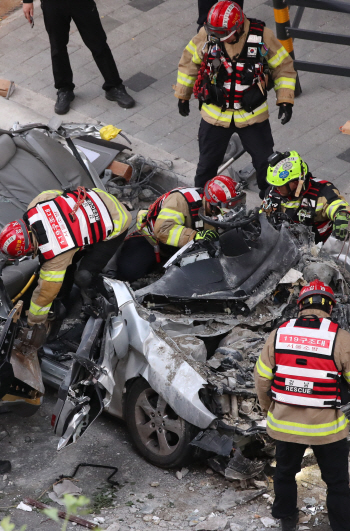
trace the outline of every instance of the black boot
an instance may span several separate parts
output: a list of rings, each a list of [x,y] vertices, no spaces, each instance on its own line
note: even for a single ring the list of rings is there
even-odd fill
[[[294,515],[283,519],[281,519],[281,531],[297,531],[298,527],[299,514],[297,511]]]
[[[0,475],[3,474],[5,474],[11,471],[11,462],[7,460],[0,460]]]
[[[127,93],[124,85],[122,83],[116,87],[114,87],[107,91],[105,91],[105,95],[108,100],[117,102],[120,107],[127,108],[132,108],[135,104],[135,100]]]
[[[74,100],[75,96],[73,91],[67,90],[68,91],[63,90],[59,90],[57,94],[57,98],[54,110],[56,114],[62,115],[67,113],[70,109],[70,103]]]

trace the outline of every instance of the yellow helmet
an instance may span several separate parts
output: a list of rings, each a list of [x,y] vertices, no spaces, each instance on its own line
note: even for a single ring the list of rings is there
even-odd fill
[[[296,151],[292,151],[283,153],[277,152],[273,153],[268,159],[269,166],[268,166],[266,179],[268,184],[275,186],[283,186],[293,180],[299,179],[300,181],[304,181],[308,171],[308,167],[307,165]]]

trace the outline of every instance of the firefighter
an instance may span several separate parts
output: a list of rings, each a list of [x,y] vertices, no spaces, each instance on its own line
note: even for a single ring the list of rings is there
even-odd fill
[[[56,190],[43,191],[30,203],[24,217],[6,225],[0,234],[0,250],[9,257],[16,258],[28,255],[38,256],[41,266],[38,284],[32,295],[27,321],[29,326],[39,325],[46,322],[52,304],[60,290],[68,268],[70,273],[74,272],[74,264],[81,258],[79,269],[74,276],[76,284],[87,289],[124,241],[127,229],[131,222],[131,215],[117,199],[103,190],[79,187],[75,190],[63,192]]]
[[[333,231],[333,235],[340,240],[347,239],[350,211],[350,206],[334,185],[326,180],[315,179],[309,170],[307,165],[296,151],[282,153],[278,152],[273,153],[268,159],[267,182],[270,186],[267,190],[261,209],[269,216],[276,215],[283,213],[292,221],[312,226],[316,243],[325,242]]]
[[[147,210],[142,210],[138,213],[137,222],[138,231],[128,236],[124,244],[118,260],[118,279],[132,282],[153,271],[157,264],[161,262],[160,251],[163,256],[168,257],[192,240],[199,241],[214,241],[218,239],[218,233],[206,224],[198,217],[199,210],[203,207],[206,215],[210,215],[234,208],[241,204],[245,203],[246,196],[237,183],[229,177],[220,175],[207,182],[204,189],[194,188],[176,188],[158,198]]]
[[[198,0],[198,14],[199,14],[197,22],[199,26],[198,30],[202,27],[207,18],[208,13],[210,9],[216,2],[216,0]],[[243,6],[244,0],[237,0],[236,2],[243,10]]]
[[[291,119],[293,106],[296,75],[291,57],[264,22],[246,17],[240,7],[234,2],[226,0],[216,3],[210,10],[205,25],[186,47],[180,60],[175,95],[178,99],[179,112],[183,116],[189,116],[189,101],[193,92],[199,103],[202,118],[199,130],[199,159],[195,179],[195,186],[204,188],[205,182],[215,176],[222,161],[231,137],[234,132],[238,134],[246,151],[250,154],[257,173],[257,180],[261,199],[266,186],[267,157],[273,152],[273,141],[270,124],[268,119],[267,88],[274,86],[282,124],[286,124]]]
[[[316,457],[323,479],[327,485],[327,505],[330,524],[333,531],[348,531],[350,518],[350,501],[347,436],[349,432],[348,421],[341,409],[341,390],[343,381],[347,390],[350,383],[350,334],[329,318],[336,301],[333,290],[318,279],[302,288],[297,303],[300,311],[297,318],[287,321],[270,334],[255,367],[255,384],[261,408],[267,415],[267,432],[276,442],[276,470],[274,476],[275,498],[272,509],[272,516],[281,520],[282,531],[296,531],[298,519],[296,474],[300,472],[302,459],[306,448],[311,446]]]

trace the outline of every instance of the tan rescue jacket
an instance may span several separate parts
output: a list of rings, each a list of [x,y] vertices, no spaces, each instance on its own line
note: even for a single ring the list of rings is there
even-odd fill
[[[266,58],[271,71],[276,93],[276,104],[287,103],[294,104],[294,95],[296,75],[291,57],[269,28],[264,27],[263,39],[268,51]],[[203,58],[203,49],[207,39],[206,29],[202,28],[186,47],[179,62],[177,82],[175,89],[175,96],[179,99],[190,100],[194,86]],[[219,106],[203,104],[201,110],[202,119],[211,124],[228,128],[233,116],[236,127],[240,128],[265,121],[269,117],[267,101],[250,113],[242,109],[237,110],[229,109],[222,111]],[[246,40],[250,25],[249,20],[245,17],[243,34],[237,43],[231,44],[225,44],[225,49],[232,61],[241,54]]]
[[[52,302],[56,297],[62,285],[67,268],[72,262],[73,256],[80,249],[73,249],[45,262],[41,268],[38,284],[32,296],[28,317],[28,324],[32,326],[46,321]],[[114,231],[113,238],[116,237],[127,229],[131,222],[131,215],[119,201],[110,194],[101,190],[94,188],[93,190],[98,194],[105,204],[110,213],[114,223]],[[63,192],[55,190],[50,190],[40,194],[29,204],[28,209],[33,208],[39,202],[45,201],[53,199]],[[37,246],[36,241],[33,243]]]
[[[162,206],[154,225],[154,237],[160,242],[167,245],[171,245],[177,248],[181,248],[196,236],[197,231],[192,228],[192,220],[188,203],[183,195],[179,192],[174,192],[164,199]],[[137,222],[137,226],[142,233],[149,239],[150,243],[156,243],[151,237],[146,227],[140,230],[142,217],[145,215],[146,211],[140,211]],[[211,226],[204,224],[204,230],[213,229]]]
[[[309,445],[318,445],[332,443],[347,437],[349,432],[348,421],[341,409],[316,408],[293,406],[273,401],[269,397],[267,393],[270,391],[273,378],[273,370],[275,366],[275,357],[274,346],[276,330],[270,334],[263,349],[254,369],[255,385],[262,410],[267,414],[267,433],[273,438],[277,440]],[[350,334],[339,328],[335,344],[334,353],[335,363],[350,386]],[[307,309],[300,312],[300,316],[313,314],[325,318],[329,318],[328,314],[321,310]]]
[[[332,230],[335,216],[339,209],[350,212],[350,206],[346,200],[332,183],[325,181],[320,181],[322,184],[315,206],[315,215],[313,220],[313,224],[320,237],[315,241],[326,241]],[[304,202],[307,192],[302,192],[298,198],[292,197],[282,198],[277,191],[271,188],[271,194],[274,194],[281,199],[281,206],[280,211],[288,214],[289,218],[295,221],[298,221],[297,215],[300,210],[304,208]],[[260,212],[265,212],[269,217],[273,210],[269,205],[269,201],[264,200],[262,204]],[[310,178],[311,186],[314,181],[318,185],[317,180]],[[266,197],[269,200],[269,188]]]

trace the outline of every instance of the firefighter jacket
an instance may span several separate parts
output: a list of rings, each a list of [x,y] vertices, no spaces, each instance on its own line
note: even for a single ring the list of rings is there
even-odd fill
[[[260,59],[262,63],[262,54],[266,54],[264,58],[267,62],[273,82],[277,100],[277,105],[284,103],[294,104],[294,95],[296,75],[291,57],[274,35],[272,31],[265,27],[263,31],[263,40],[264,46],[259,47],[260,43],[256,43],[251,47],[261,49]],[[203,27],[199,32],[190,42],[185,49],[179,63],[177,83],[175,89],[175,96],[180,99],[190,99],[205,52],[207,37],[206,31]],[[269,117],[267,101],[265,101],[251,112],[247,112],[243,108],[237,109],[229,108],[225,110],[213,104],[203,104],[201,108],[202,118],[208,123],[228,128],[233,118],[236,127],[240,128],[265,121]],[[251,23],[249,19],[245,17],[244,26],[244,32],[238,42],[233,44],[224,44],[225,51],[233,68],[231,79],[231,88],[237,82],[237,65],[236,58],[239,58],[246,45]],[[229,86],[226,81],[224,86]]]
[[[71,238],[66,238],[64,246],[60,248],[62,244],[61,234],[58,235],[57,244],[52,242],[49,225],[45,227],[49,244],[43,244],[42,234],[37,239],[33,233],[34,244],[41,263],[41,267],[38,284],[32,295],[28,316],[28,324],[32,326],[46,321],[52,303],[61,288],[67,268],[72,262],[73,256],[82,246],[116,237],[127,229],[131,222],[131,215],[118,200],[106,192],[95,188],[91,191],[91,195],[95,200],[97,205],[105,209],[106,228],[109,235],[104,232],[99,236],[92,234],[93,223],[86,223],[84,235],[83,225],[79,225],[79,218],[75,223],[80,227],[83,240],[79,240],[80,235],[70,232]],[[55,190],[50,190],[39,194],[29,205],[26,217],[30,225],[30,219],[34,227],[37,220],[36,211],[40,208],[45,210],[49,220],[55,205],[54,199],[62,196],[62,192]],[[107,226],[110,219],[112,226]],[[98,228],[103,231],[103,226]],[[47,208],[51,208],[49,214]],[[101,222],[103,217],[101,212]]]
[[[277,401],[271,398],[274,392],[273,387],[282,387],[279,373],[283,372],[283,376],[289,378],[285,373],[302,374],[294,368],[300,366],[296,362],[293,366],[293,359],[289,364],[291,368],[278,367],[276,361],[276,351],[283,352],[284,347],[280,350],[280,345],[276,340],[276,329],[270,335],[256,364],[254,373],[256,390],[262,410],[267,414],[267,433],[274,439],[283,441],[309,445],[316,445],[332,443],[347,437],[349,431],[347,419],[341,409],[335,407],[319,406],[315,403],[305,405],[307,400],[301,401],[300,405],[289,404],[284,401]],[[337,333],[331,338],[325,338],[326,343],[321,344],[321,360],[324,347],[333,347],[333,354],[327,362],[335,364],[332,373],[340,372],[350,386],[350,334],[342,329],[335,330],[334,325],[330,333]],[[314,348],[320,338],[315,334],[308,333],[310,329],[300,329],[307,334],[299,334],[293,339],[295,352],[305,344],[305,338],[310,349]],[[305,309],[300,312],[299,316],[316,315],[325,323],[329,320],[329,316],[325,311],[314,309]],[[292,385],[292,391],[286,394],[296,397],[303,394],[304,398],[313,396],[305,393],[304,383],[301,379],[298,386]],[[305,376],[305,380],[311,380],[322,373],[315,373],[311,378],[310,375]],[[316,364],[310,363],[310,367],[316,367],[320,370],[320,363]],[[334,339],[334,346],[326,342]],[[280,366],[284,358],[278,359]],[[291,383],[292,376],[286,383]],[[325,400],[320,393],[320,400]],[[333,389],[332,382],[329,389]],[[322,382],[322,378],[316,381]]]
[[[302,223],[313,227],[316,243],[325,242],[332,232],[334,218],[339,209],[349,211],[350,213],[350,207],[344,198],[333,184],[325,180],[316,179],[311,176],[305,190],[302,191],[299,198],[291,197],[286,198],[281,196],[276,188],[270,187],[267,189],[265,198],[262,204],[261,211],[265,212],[268,216],[275,212],[281,212],[286,213],[291,220],[297,223]]]
[[[196,188],[175,189],[162,196],[150,207],[149,211],[140,211],[137,220],[137,227],[141,232],[155,243],[158,241],[163,244],[175,247],[182,247],[190,241],[194,239],[198,230],[205,228],[213,228],[204,225],[198,216],[199,209],[203,204],[203,190]],[[147,215],[150,222],[146,223]]]

